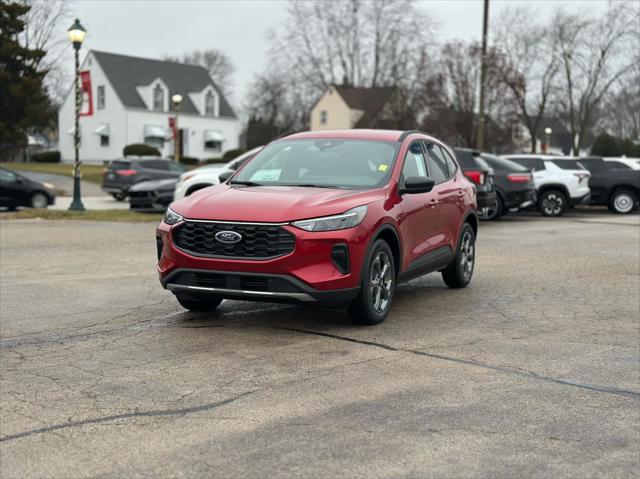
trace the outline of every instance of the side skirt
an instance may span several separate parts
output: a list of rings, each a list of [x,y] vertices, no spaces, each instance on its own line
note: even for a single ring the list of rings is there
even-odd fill
[[[452,249],[448,245],[440,247],[413,260],[405,271],[401,272],[398,278],[398,282],[405,282],[418,277],[444,268],[449,265],[454,258],[455,255]]]

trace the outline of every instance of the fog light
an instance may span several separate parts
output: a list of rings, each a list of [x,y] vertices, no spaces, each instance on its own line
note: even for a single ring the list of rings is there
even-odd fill
[[[343,244],[333,246],[331,254],[331,258],[333,263],[339,271],[343,274],[347,274],[350,270],[349,255],[347,246]]]
[[[163,245],[163,240],[161,236],[159,235],[156,236],[157,255],[158,261],[159,261],[162,255]]]

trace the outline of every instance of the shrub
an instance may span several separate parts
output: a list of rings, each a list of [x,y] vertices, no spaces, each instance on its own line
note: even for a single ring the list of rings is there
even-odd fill
[[[179,162],[186,165],[197,165],[200,163],[199,159],[194,157],[193,157],[184,156],[180,157]]]
[[[60,151],[45,151],[47,152],[42,152],[31,155],[31,161],[35,162],[44,163],[60,163],[61,161]]]
[[[124,156],[161,156],[160,152],[155,148],[151,146],[144,144],[131,144],[124,147],[123,152]]]
[[[620,143],[618,139],[606,133],[603,133],[594,140],[591,151],[591,155],[602,156],[620,156],[621,152]]]
[[[225,163],[228,161],[223,158],[208,158],[203,161],[204,164],[217,163]]]
[[[247,150],[240,148],[236,148],[238,149],[231,149],[224,153],[223,158],[224,161],[230,161],[239,156]]]

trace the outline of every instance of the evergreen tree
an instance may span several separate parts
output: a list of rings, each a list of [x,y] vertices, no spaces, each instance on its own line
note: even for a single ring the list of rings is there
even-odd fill
[[[24,48],[20,43],[19,36],[25,27],[24,17],[31,7],[20,3],[4,0],[0,0],[0,158],[10,158],[27,145],[27,133],[30,129],[48,126],[54,117],[54,113],[42,81],[47,71],[36,71],[36,63],[47,53],[42,50]]]

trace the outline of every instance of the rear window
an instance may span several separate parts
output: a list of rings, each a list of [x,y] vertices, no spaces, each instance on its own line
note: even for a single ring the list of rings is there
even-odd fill
[[[495,171],[506,172],[527,172],[530,170],[513,161],[502,158],[492,155],[484,154],[484,152],[481,156]]]
[[[122,169],[129,169],[131,165],[131,161],[115,161],[111,162],[110,167],[115,170]]]
[[[585,169],[581,163],[577,160],[572,160],[566,159],[568,160],[551,160],[555,165],[564,170],[583,170]]]
[[[484,168],[489,169],[488,165],[483,161],[480,163],[478,162],[478,158],[474,156],[471,150],[458,149],[454,149],[458,163],[461,167],[464,170],[472,168]]]

